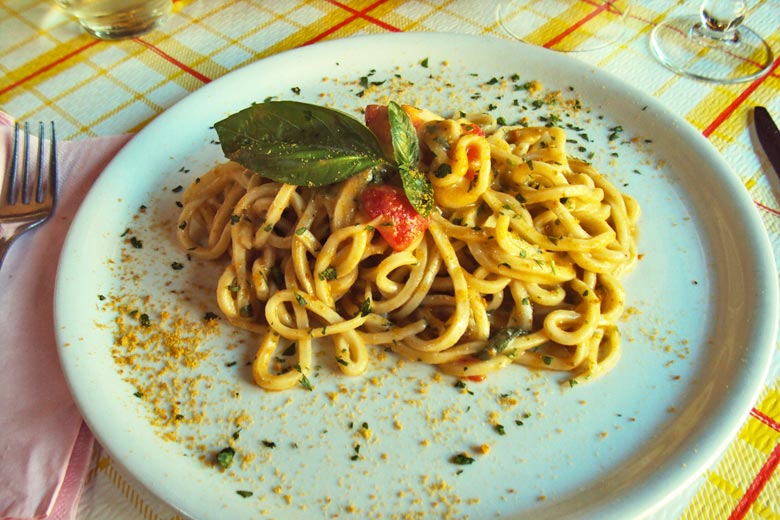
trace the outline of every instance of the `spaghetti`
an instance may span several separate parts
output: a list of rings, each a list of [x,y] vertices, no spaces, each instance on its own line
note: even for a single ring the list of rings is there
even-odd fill
[[[268,390],[282,390],[298,385],[313,368],[313,342],[318,338],[329,338],[338,368],[346,375],[361,375],[370,363],[369,346],[386,347],[407,358],[435,365],[446,374],[478,380],[511,364],[565,372],[571,384],[602,374],[614,366],[621,350],[617,323],[626,301],[620,278],[637,260],[635,233],[640,210],[634,198],[622,193],[589,163],[567,156],[565,130],[554,127],[501,126],[493,116],[477,115],[447,119],[412,108],[421,151],[419,168],[432,183],[436,208],[421,227],[411,229],[412,241],[400,248],[383,230],[397,224],[391,211],[366,202],[365,194],[380,181],[371,169],[336,184],[317,188],[273,182],[231,161],[217,166],[184,191],[178,229],[180,245],[197,259],[229,258],[215,290],[219,307],[230,323],[262,336],[252,368],[256,384]],[[291,361],[279,364],[279,353],[294,351]]]

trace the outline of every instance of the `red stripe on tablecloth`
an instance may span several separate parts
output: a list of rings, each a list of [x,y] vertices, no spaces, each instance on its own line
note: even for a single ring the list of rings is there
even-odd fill
[[[702,133],[705,137],[709,138],[720,125],[731,116],[752,93],[780,66],[780,57],[774,61],[767,73],[750,83],[746,89],[744,90],[712,121],[708,127],[704,129]]]
[[[550,48],[557,44],[566,37],[581,27],[586,23],[606,10],[614,3],[611,0],[610,2],[606,2],[599,5],[590,13],[577,22],[573,24],[562,32],[547,42],[543,46],[546,48]]]
[[[139,38],[133,38],[134,41],[146,47],[163,58],[167,61],[173,64],[185,72],[191,75],[204,83],[209,83],[211,79],[185,64],[156,46],[146,41]]]
[[[750,415],[761,422],[767,426],[780,433],[780,422],[771,417],[770,417],[759,410],[755,408],[750,410]]]
[[[359,11],[349,6],[335,0],[326,0],[330,3],[350,12],[367,21],[382,28],[392,32],[400,32],[400,29],[376,18],[366,14],[366,12],[385,2],[377,2],[377,3],[362,11]]]
[[[349,24],[358,18],[363,18],[373,23],[377,23],[384,28],[387,28],[374,18],[366,15],[366,13],[387,2],[389,0],[379,0],[362,10],[358,11],[349,8],[333,0],[327,0],[332,4],[342,8],[344,8],[353,13],[353,14],[340,23],[333,26],[303,44],[304,45],[308,45],[314,43],[323,39],[329,35],[334,33],[339,29]],[[392,28],[393,31],[400,31],[396,28]]]
[[[102,41],[95,39],[71,52],[60,57],[56,60],[47,64],[39,69],[0,90],[0,96],[10,91],[28,81],[42,74],[63,63],[73,57],[96,45]]]
[[[754,200],[754,202],[759,208],[764,210],[776,216],[780,216],[780,210],[773,208],[767,206],[759,202]]]
[[[760,494],[769,479],[777,468],[780,463],[780,444],[777,444],[758,473],[747,489],[737,505],[729,516],[729,520],[742,520],[746,515]]]

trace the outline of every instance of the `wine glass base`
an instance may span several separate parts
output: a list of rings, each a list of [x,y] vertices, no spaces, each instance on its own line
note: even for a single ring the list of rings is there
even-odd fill
[[[747,27],[739,26],[734,38],[717,39],[707,36],[696,27],[701,27],[701,19],[697,16],[686,16],[668,20],[656,26],[650,37],[651,49],[656,58],[665,66],[676,73],[701,80],[725,83],[735,83],[753,80],[766,73],[773,60],[773,54],[768,44],[757,34]]]
[[[508,0],[497,3],[497,18],[502,28],[513,37],[524,42],[562,52],[575,52],[597,50],[613,43],[624,34],[624,18],[628,8],[629,0]]]

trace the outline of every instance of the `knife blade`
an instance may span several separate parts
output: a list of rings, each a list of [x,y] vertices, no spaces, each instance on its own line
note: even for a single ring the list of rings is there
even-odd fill
[[[756,106],[754,109],[754,122],[759,142],[778,176],[780,176],[780,130],[776,125],[768,111],[763,106]]]

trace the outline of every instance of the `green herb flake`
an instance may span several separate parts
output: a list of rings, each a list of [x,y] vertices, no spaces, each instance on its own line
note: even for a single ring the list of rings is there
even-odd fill
[[[446,163],[442,163],[436,170],[434,175],[438,178],[444,178],[452,173],[452,169],[450,164]]]
[[[244,490],[237,490],[236,493],[243,498],[248,498],[254,495],[252,491]]]
[[[361,317],[364,317],[368,315],[372,312],[371,301],[368,297],[361,303],[359,311]]]
[[[235,450],[230,447],[226,447],[219,452],[216,456],[216,460],[219,466],[224,469],[228,469],[232,464],[234,460],[235,456]]]
[[[508,327],[497,330],[491,335],[485,348],[473,355],[478,359],[485,361],[493,358],[498,355],[503,353],[507,348],[516,338],[529,334],[529,330],[519,327]]]
[[[310,381],[307,376],[303,373],[302,369],[299,364],[295,364],[295,370],[302,374],[299,380],[299,384],[305,389],[309,391],[313,391],[313,387]]]
[[[471,457],[464,453],[460,453],[450,458],[450,462],[457,465],[468,465],[472,464],[475,460]]]
[[[337,279],[337,272],[335,268],[331,266],[327,267],[327,268],[320,272],[318,276],[320,280],[324,281],[333,280]]]

